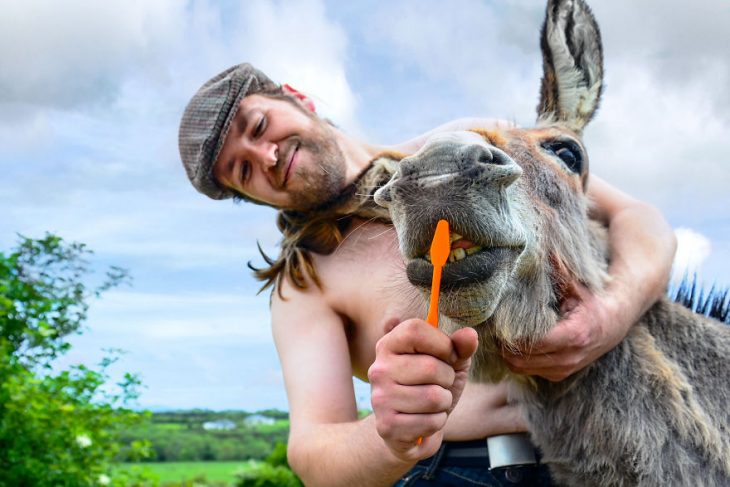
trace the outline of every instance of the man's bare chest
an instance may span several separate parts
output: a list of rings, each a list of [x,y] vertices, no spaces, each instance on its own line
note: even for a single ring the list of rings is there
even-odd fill
[[[426,301],[421,293],[407,281],[403,262],[398,251],[395,233],[390,226],[370,224],[354,229],[332,255],[317,258],[315,264],[320,275],[328,305],[341,316],[345,324],[353,372],[359,378],[366,379],[367,370],[375,356],[375,345],[379,339],[399,323],[409,318],[426,316]]]

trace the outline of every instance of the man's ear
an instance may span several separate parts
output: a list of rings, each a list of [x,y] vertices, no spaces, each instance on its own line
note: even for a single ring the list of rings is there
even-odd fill
[[[292,95],[296,98],[301,101],[304,106],[313,113],[316,113],[316,109],[314,104],[312,100],[307,96],[294,88],[288,84],[282,84],[282,89],[286,92]]]

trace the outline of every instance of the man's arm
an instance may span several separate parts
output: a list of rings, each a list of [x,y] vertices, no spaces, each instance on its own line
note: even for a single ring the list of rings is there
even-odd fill
[[[393,149],[407,154],[413,154],[420,149],[429,137],[435,134],[444,132],[469,130],[477,128],[488,129],[505,129],[514,128],[515,124],[505,120],[493,118],[485,118],[467,117],[454,120],[441,125],[432,130],[398,145],[392,147]]]
[[[293,469],[308,485],[325,486],[384,486],[393,484],[414,465],[416,461],[406,462],[394,456],[377,433],[373,415],[358,421],[347,338],[342,320],[327,304],[320,290],[314,284],[305,291],[297,290],[285,282],[283,292],[287,300],[283,301],[275,290],[272,300],[272,329],[283,372],[288,397],[291,427],[288,448],[288,460]]]
[[[528,356],[505,353],[505,357],[512,370],[523,374],[538,375],[551,380],[561,380],[590,364],[618,344],[625,336],[631,327],[666,290],[676,246],[676,239],[672,229],[656,208],[632,198],[595,176],[591,176],[588,193],[595,204],[591,217],[607,226],[611,259],[609,269],[611,279],[602,296],[593,295],[583,288],[578,288],[579,298],[572,309]]]

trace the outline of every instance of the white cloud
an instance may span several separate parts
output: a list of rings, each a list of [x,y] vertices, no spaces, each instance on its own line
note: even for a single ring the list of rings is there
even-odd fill
[[[679,282],[686,275],[691,276],[696,273],[699,273],[704,263],[708,258],[712,251],[712,243],[707,237],[689,228],[679,228],[674,231],[677,239],[677,251],[675,255],[672,272],[672,282]]]
[[[539,25],[537,19],[542,9],[539,5],[513,4],[505,5],[469,0],[442,2],[434,0],[420,3],[416,10],[410,2],[395,2],[391,4],[379,4],[370,20],[375,24],[369,32],[370,41],[383,50],[383,55],[392,58],[396,69],[415,69],[419,75],[461,92],[472,101],[471,115],[488,110],[490,115],[512,118],[517,114],[521,116],[521,122],[530,123],[534,118],[533,110],[536,104],[539,58],[534,56],[537,52]],[[525,28],[526,19],[536,21],[535,27]],[[517,24],[505,23],[505,17],[515,18]],[[525,50],[525,36],[529,37],[531,49]],[[441,94],[433,93],[428,97],[438,99]]]
[[[241,10],[240,29],[235,32],[232,38],[233,43],[247,46],[248,61],[259,67],[277,82],[288,83],[312,97],[321,115],[334,119],[338,124],[351,130],[358,130],[355,117],[357,105],[356,100],[347,80],[345,63],[348,44],[347,34],[340,26],[328,19],[323,2],[319,0],[275,1],[256,0],[246,3],[246,8]]]
[[[3,14],[0,18],[0,56],[3,60],[0,70],[0,103],[27,104],[67,108],[110,100],[127,74],[134,70],[154,71],[171,45],[180,40],[184,3],[173,0],[147,2],[140,0],[124,2],[98,2],[86,0],[72,0],[61,2],[50,0],[28,0],[23,2],[7,1],[2,3]]]
[[[717,112],[712,95],[713,76],[698,77],[691,85],[680,87],[664,83],[651,71],[637,69],[635,65],[614,65],[609,75],[604,101],[594,123],[586,129],[586,141],[591,157],[592,170],[630,193],[659,205],[667,211],[685,208],[709,208],[712,201],[726,193],[726,182],[730,180],[730,165],[723,162],[730,149],[730,119],[727,114]]]
[[[205,340],[212,344],[228,340],[243,340],[247,343],[269,343],[271,339],[268,303],[266,297],[227,293],[207,293],[203,292],[170,294],[166,293],[113,291],[105,295],[104,299],[93,305],[89,320],[90,325],[101,333],[117,335],[116,340],[126,343],[133,349],[145,342],[183,341],[200,343]]]

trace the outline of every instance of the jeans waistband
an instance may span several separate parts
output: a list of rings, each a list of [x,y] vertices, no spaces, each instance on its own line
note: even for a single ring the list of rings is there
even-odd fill
[[[435,459],[439,466],[472,467],[495,468],[512,465],[522,465],[527,466],[538,465],[540,456],[539,451],[531,444],[524,434],[524,439],[517,437],[520,435],[501,435],[490,438],[500,441],[492,441],[488,438],[476,440],[443,442],[442,446],[438,453],[432,457],[422,460],[418,463],[425,466],[432,466]],[[509,448],[505,449],[504,445],[516,442],[527,442],[518,453],[510,452]],[[488,441],[492,442],[494,459],[498,464],[493,466],[489,454]],[[510,455],[514,455],[514,461],[510,461]],[[495,444],[499,450],[494,452]]]

